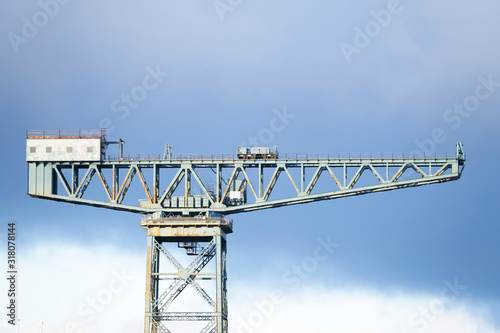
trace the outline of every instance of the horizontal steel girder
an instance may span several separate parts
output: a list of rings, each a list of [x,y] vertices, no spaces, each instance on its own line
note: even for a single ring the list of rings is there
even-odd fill
[[[211,321],[218,316],[216,313],[208,312],[162,312],[158,313],[154,313],[152,314],[156,321]]]

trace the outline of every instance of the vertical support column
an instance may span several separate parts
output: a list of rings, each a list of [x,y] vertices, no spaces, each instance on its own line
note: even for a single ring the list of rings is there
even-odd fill
[[[145,306],[145,326],[144,333],[155,333],[155,330],[153,326],[153,311],[154,313],[153,305],[155,300],[157,296],[157,279],[155,282],[154,274],[158,272],[158,261],[156,257],[156,250],[154,244],[155,237],[148,234],[147,239],[147,252],[146,275],[146,283]]]
[[[73,163],[72,165],[72,175],[71,190],[73,195],[75,195],[79,184],[79,180],[78,167],[77,169]]]
[[[348,187],[347,186],[347,167],[345,162],[343,166],[344,172],[344,188]]]
[[[153,300],[157,300],[159,295],[159,277],[158,273],[160,272],[160,253],[159,249],[155,246],[153,248],[153,252],[152,269],[151,278],[153,286],[152,291]],[[158,306],[154,306],[152,309],[153,312],[157,312],[159,311]]]
[[[263,167],[262,163],[259,163],[259,199],[262,199],[263,195],[263,186],[264,188],[263,181]]]
[[[219,236],[215,236],[216,244],[216,263],[217,267],[216,272],[216,313],[221,315],[216,318],[217,324],[217,333],[228,333],[228,323],[227,316],[228,312],[227,305],[227,282],[226,263],[227,243],[223,236],[217,235]]]
[[[158,203],[159,191],[159,176],[160,178],[159,172],[159,168],[157,164],[154,164],[153,167],[153,175],[154,179],[153,188],[153,204],[157,204]]]
[[[389,163],[386,163],[386,180],[388,183],[389,179]]]
[[[36,164],[35,162],[32,162],[28,163],[28,194],[36,194],[36,181],[37,169]]]
[[[57,175],[55,172],[53,164],[49,162],[50,163],[46,163],[45,172],[45,176],[44,194],[47,195],[57,194]]]
[[[189,168],[185,168],[185,190],[184,207],[188,207],[188,199],[191,195],[191,171]]]
[[[305,191],[305,168],[303,162],[301,165],[301,193],[304,193]]]
[[[220,202],[221,198],[222,184],[221,186],[222,174],[221,176],[222,170],[220,164],[221,163],[217,163],[216,170],[216,201],[217,203]]]
[[[115,204],[117,199],[119,188],[119,168],[115,167],[117,166],[113,164],[112,171],[113,180],[112,189],[112,195],[113,201]]]

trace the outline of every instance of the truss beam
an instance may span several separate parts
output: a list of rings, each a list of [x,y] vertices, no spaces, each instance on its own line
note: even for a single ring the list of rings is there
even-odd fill
[[[30,170],[45,168],[45,174],[52,172],[62,185],[63,191],[57,193],[57,187],[45,191],[29,190],[30,195],[41,198],[145,214],[183,215],[188,216],[208,215],[208,212],[216,212],[224,215],[330,199],[437,183],[459,179],[465,164],[464,154],[452,157],[440,158],[435,157],[413,158],[347,158],[263,160],[167,160],[134,161],[68,162],[53,162],[40,165],[33,161]],[[229,198],[232,186],[237,181],[244,181],[251,200],[234,204]],[[136,201],[142,200],[139,205],[125,205],[123,202],[136,173],[143,188],[143,194],[139,197],[134,193]],[[108,200],[94,200],[90,195],[83,197],[95,174],[97,174]],[[295,191],[282,198],[273,198],[274,189],[282,177],[291,184]],[[160,187],[159,179],[162,171],[175,170],[175,174],[163,191]],[[207,183],[202,175],[204,169],[215,173],[214,186]],[[314,193],[318,184],[326,181],[330,184],[331,189],[321,193]],[[200,188],[202,195],[197,197],[191,193],[193,183]],[[372,181],[368,184],[359,181],[368,170]],[[149,181],[142,170],[153,169],[153,177]],[[71,170],[71,180],[66,179],[63,170]],[[250,169],[257,169],[258,177],[251,178]],[[111,170],[111,179],[107,180],[104,171]],[[300,179],[294,179],[293,170],[298,170]],[[322,176],[325,170],[330,176],[328,181]],[[125,176],[120,180],[120,170],[126,171]],[[306,170],[311,175],[307,183]],[[184,180],[184,192],[179,185]],[[176,191],[181,193],[179,197],[173,197]],[[78,183],[80,172],[85,174]],[[227,172],[231,170],[231,175],[225,179]],[[148,182],[153,184],[151,192]],[[215,188],[215,192],[211,192],[208,188]],[[267,182],[263,181],[267,172]],[[428,167],[429,173],[424,172]]]

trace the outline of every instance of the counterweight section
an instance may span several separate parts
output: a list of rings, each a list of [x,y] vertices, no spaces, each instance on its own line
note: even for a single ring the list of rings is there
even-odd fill
[[[34,162],[28,164],[28,175],[29,179],[28,186],[28,195],[44,196],[57,195],[57,176],[54,171],[52,163],[46,162]]]

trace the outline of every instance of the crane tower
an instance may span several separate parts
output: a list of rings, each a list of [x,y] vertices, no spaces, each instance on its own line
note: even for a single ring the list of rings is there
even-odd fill
[[[107,141],[105,130],[27,130],[28,194],[33,197],[142,214],[141,226],[147,231],[147,252],[145,314],[145,333],[175,333],[174,326],[183,321],[203,322],[201,333],[228,333],[227,274],[226,265],[227,237],[233,230],[233,223],[227,216],[233,214],[392,190],[457,180],[461,177],[466,162],[462,144],[457,142],[456,153],[424,155],[396,153],[382,154],[278,154],[277,147],[239,147],[236,154],[193,154],[172,156],[171,151],[163,155],[123,155],[123,140]],[[201,304],[198,308],[183,309],[174,302],[189,285],[199,295]],[[290,193],[280,197],[275,188],[279,179],[289,184]],[[119,155],[105,155],[109,144],[119,144]],[[105,192],[103,197],[88,189],[93,182]],[[189,265],[181,264],[179,250],[192,260]],[[135,178],[140,185],[140,191],[129,191]],[[212,182],[206,181],[207,173],[211,176]],[[195,195],[194,187],[200,191]]]

